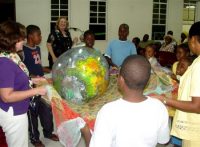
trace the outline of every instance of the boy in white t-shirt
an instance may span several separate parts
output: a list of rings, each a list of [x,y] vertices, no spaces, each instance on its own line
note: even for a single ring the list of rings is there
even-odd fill
[[[117,100],[104,105],[98,113],[95,124],[94,132],[90,143],[90,147],[155,147],[157,143],[164,144],[169,141],[168,113],[166,107],[159,101],[155,99],[143,95],[143,91],[150,77],[151,67],[147,59],[141,56],[135,55],[129,55],[124,61],[121,67],[120,72],[118,79],[118,87],[121,92],[123,97]]]

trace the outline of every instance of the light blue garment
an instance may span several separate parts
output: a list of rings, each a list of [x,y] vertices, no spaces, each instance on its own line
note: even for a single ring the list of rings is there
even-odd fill
[[[106,50],[105,55],[111,58],[112,62],[118,66],[121,66],[122,63],[126,57],[133,54],[137,54],[135,45],[130,41],[112,40],[109,44]]]
[[[100,53],[102,52],[97,48],[94,48],[94,50]]]

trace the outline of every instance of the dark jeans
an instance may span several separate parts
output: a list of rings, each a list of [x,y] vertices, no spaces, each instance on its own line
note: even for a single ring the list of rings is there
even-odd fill
[[[36,96],[30,103],[30,104],[28,112],[29,130],[30,139],[32,143],[35,142],[39,141],[39,138],[40,134],[38,130],[38,116],[40,119],[41,125],[43,129],[43,131],[44,137],[48,137],[47,138],[51,136],[53,131],[53,118],[51,106],[47,104],[44,100],[42,100],[41,96]]]

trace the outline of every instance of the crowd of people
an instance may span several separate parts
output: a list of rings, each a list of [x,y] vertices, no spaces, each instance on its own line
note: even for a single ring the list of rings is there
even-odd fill
[[[149,34],[144,35],[141,42],[138,36],[133,38],[132,42],[128,40],[129,30],[129,26],[124,23],[119,26],[118,33],[118,38],[110,41],[103,55],[106,59],[110,67],[118,69],[119,73],[117,81],[118,87],[122,94],[122,98],[104,105],[98,112],[92,137],[89,129],[86,125],[82,131],[83,135],[86,136],[86,145],[92,147],[106,147],[125,146],[154,147],[157,143],[164,144],[168,143],[170,139],[169,117],[165,105],[176,108],[176,110],[171,131],[171,135],[180,139],[183,147],[200,147],[200,134],[199,130],[200,116],[200,93],[198,84],[200,81],[200,61],[199,57],[200,51],[200,22],[195,22],[189,30],[188,39],[184,33],[181,34],[180,44],[173,37],[173,32],[169,31],[164,37],[162,43],[149,40]],[[43,130],[44,137],[55,141],[59,141],[58,136],[53,133],[53,117],[51,108],[42,97],[47,94],[47,89],[43,86],[36,86],[39,82],[44,80],[44,72],[50,72],[54,63],[65,52],[71,49],[78,41],[77,36],[72,40],[68,27],[68,22],[66,17],[60,17],[56,24],[56,28],[48,35],[47,44],[49,64],[49,70],[45,70],[42,66],[41,61],[41,51],[39,45],[41,41],[41,31],[39,27],[35,25],[28,25],[25,29],[25,26],[15,21],[6,21],[0,24],[0,108],[0,126],[5,133],[7,145],[11,147],[15,146],[20,147],[28,147],[28,136],[31,143],[36,147],[42,147],[46,146],[40,141],[40,134],[38,130],[38,117],[39,117]],[[144,88],[147,84],[151,74],[156,68],[165,66],[171,70],[171,78],[179,82],[178,99],[170,99],[160,95],[155,95],[147,96],[143,95]],[[85,46],[100,52],[100,50],[95,48],[95,34],[90,30],[86,30],[83,36],[83,41]],[[160,52],[168,53],[173,58],[171,64],[162,65]],[[165,60],[171,60],[167,56]]]

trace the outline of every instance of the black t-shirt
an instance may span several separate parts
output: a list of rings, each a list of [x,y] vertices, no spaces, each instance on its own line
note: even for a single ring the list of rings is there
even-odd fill
[[[72,41],[70,33],[67,30],[66,32],[66,36],[64,37],[62,33],[58,30],[57,30],[53,31],[53,32],[49,34],[49,36],[47,40],[48,43],[51,43],[53,50],[54,53],[56,57],[58,57],[65,52],[70,49],[71,49],[72,45]],[[49,56],[51,59],[50,53]]]

